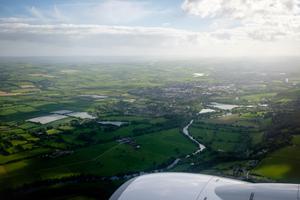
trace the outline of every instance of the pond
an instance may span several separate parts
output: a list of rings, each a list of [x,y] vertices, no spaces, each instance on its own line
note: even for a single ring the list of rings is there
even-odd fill
[[[119,126],[119,127],[125,124],[128,124],[128,122],[116,121],[100,121],[97,123],[104,125],[110,125]]]
[[[202,114],[215,112],[215,110],[211,109],[203,109],[197,114]]]
[[[208,106],[210,106],[223,110],[231,110],[235,108],[240,107],[239,105],[227,104],[225,104],[213,102]]]
[[[193,73],[193,77],[196,77],[194,78],[199,77],[208,76],[204,73]]]
[[[80,97],[86,97],[96,99],[104,99],[108,97],[109,96],[101,95],[92,94],[90,95],[77,95]]]

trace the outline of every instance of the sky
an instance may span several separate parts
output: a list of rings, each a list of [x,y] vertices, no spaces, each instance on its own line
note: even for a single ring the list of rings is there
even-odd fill
[[[300,56],[300,0],[86,0],[82,1],[72,0],[0,0],[0,56],[132,56],[143,57],[147,56],[174,57],[257,57]]]

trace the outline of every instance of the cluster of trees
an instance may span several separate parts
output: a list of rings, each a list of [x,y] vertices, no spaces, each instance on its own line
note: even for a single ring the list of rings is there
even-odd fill
[[[3,199],[32,199],[32,200],[44,198],[49,199],[59,199],[63,196],[65,198],[73,198],[77,196],[95,199],[108,199],[113,192],[117,189],[122,182],[118,181],[113,182],[109,178],[100,176],[90,175],[80,174],[82,175],[77,175],[66,177],[51,179],[37,181],[29,184],[25,184],[17,188],[3,189],[0,192],[0,198]]]

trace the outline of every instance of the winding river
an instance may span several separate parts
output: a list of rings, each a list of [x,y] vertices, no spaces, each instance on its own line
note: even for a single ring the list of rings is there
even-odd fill
[[[194,120],[191,120],[182,130],[183,134],[189,138],[190,140],[198,145],[198,149],[194,152],[193,151],[192,155],[195,155],[203,151],[206,147],[189,134],[189,130],[188,132],[189,127],[193,124]],[[169,170],[176,166],[176,165],[180,162],[181,158],[176,158],[173,162],[166,167],[159,169],[155,169],[147,172],[145,173],[153,173],[162,172],[166,170]],[[130,174],[123,176],[127,179],[132,178],[138,176],[142,174],[144,174],[145,172],[141,172],[139,173]],[[111,176],[113,177],[109,177],[109,179],[113,180],[118,179],[123,177],[121,176]],[[185,158],[187,158],[191,156],[191,155],[187,154]]]
[[[194,120],[191,120],[182,130],[183,134],[189,138],[190,140],[198,145],[198,149],[194,152],[193,151],[192,155],[195,155],[203,151],[206,147],[198,141],[192,136],[190,135],[188,130],[191,125],[193,124]],[[176,166],[181,159],[180,158],[176,158],[170,165],[165,168],[166,169],[168,170]],[[189,154],[184,157],[186,158],[190,157],[190,156]]]
[[[195,138],[190,135],[188,130],[189,128],[192,124],[194,120],[191,120],[188,125],[186,125],[183,129],[183,134],[185,135],[192,141],[198,145],[198,149],[194,152],[193,151],[192,155],[195,155],[203,151],[206,147],[195,139]],[[186,156],[189,157],[189,155]]]

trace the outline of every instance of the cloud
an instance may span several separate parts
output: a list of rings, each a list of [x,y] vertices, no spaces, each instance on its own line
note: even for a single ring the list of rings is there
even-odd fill
[[[194,15],[198,15],[202,17],[217,17],[215,16],[224,17],[228,17],[238,19],[249,19],[247,18],[266,16],[268,17],[273,16],[284,16],[288,15],[291,16],[299,14],[299,0],[185,0],[182,5],[182,9]]]
[[[90,13],[92,17],[95,17],[102,21],[103,20],[107,22],[116,24],[126,22],[131,22],[137,20],[138,20],[147,16],[151,13],[150,9],[147,9],[147,3],[140,1],[141,2],[135,1],[129,1],[113,0],[109,0],[111,1],[106,1],[96,6],[89,11],[91,11]]]
[[[46,18],[44,16],[36,7],[32,6],[33,7],[28,8],[29,13],[31,14],[33,18],[42,19],[42,20]]]
[[[122,26],[89,25],[83,24],[58,24],[50,25],[22,23],[12,22],[14,23],[0,23],[0,40],[10,44],[15,43],[14,45],[7,46],[2,46],[2,51],[6,48],[13,48],[18,49],[16,43],[27,43],[39,45],[41,50],[42,49],[47,46],[55,47],[60,49],[63,48],[77,49],[77,54],[81,54],[88,49],[87,53],[93,51],[93,54],[133,54],[161,52],[167,53],[177,51],[185,47],[195,45],[192,43],[200,37],[204,37],[205,34],[176,29],[156,27]]]
[[[238,26],[226,30],[222,30],[229,34],[230,30],[234,34],[238,32],[246,37],[257,40],[276,40],[284,38],[293,38],[299,41],[300,23],[300,0],[185,0],[182,5],[182,9],[189,14],[199,16],[202,18],[209,18],[213,20],[231,20],[233,24],[238,24]],[[214,28],[219,29],[216,25]]]
[[[172,55],[177,57],[194,56],[264,56],[299,55],[300,46],[299,15],[297,10],[298,6],[287,0],[283,0],[274,4],[277,9],[265,8],[267,0],[258,1],[254,0],[185,0],[182,5],[183,10],[189,14],[198,16],[211,22],[209,31],[194,31],[171,27],[177,22],[173,21],[165,24],[161,21],[157,27],[137,26],[136,22],[143,19],[140,24],[144,24],[146,17],[154,17],[162,11],[148,8],[149,3],[144,1],[124,0],[107,0],[99,2],[92,2],[52,5],[46,8],[28,7],[28,16],[19,17],[11,16],[4,18],[0,18],[0,55],[12,55],[16,56],[27,55],[55,56],[60,55],[117,55],[145,56],[152,55],[161,56]]]
[[[144,1],[130,0],[106,0],[98,2],[82,3],[76,2],[68,3],[66,4],[62,3],[48,7],[38,8],[34,6],[28,7],[27,10],[30,17],[40,21],[52,22],[53,23],[57,22],[66,23],[79,23],[112,24],[125,24],[134,22],[142,19],[149,16],[158,11],[154,11],[149,3]]]
[[[252,42],[243,38],[238,30],[233,34],[232,32],[228,33],[224,30],[209,32],[200,32],[164,27],[120,26],[77,24],[36,24],[27,22],[19,22],[1,19],[0,28],[0,55],[98,55],[120,55],[143,56],[151,55],[162,56],[173,55],[185,57],[186,56],[234,56],[257,55],[258,53],[262,55],[286,55],[298,53],[294,50],[300,46],[286,42],[282,43],[273,43]],[[239,42],[230,37],[241,38]]]
[[[53,5],[52,7],[45,10],[46,9],[41,9],[34,6],[28,7],[26,9],[29,16],[25,17],[14,17],[11,19],[15,19],[15,22],[28,22],[28,19],[30,19],[30,22],[41,23],[62,23],[62,22],[70,20],[70,19],[66,17],[56,5]],[[7,18],[3,18],[6,20],[7,20]]]

